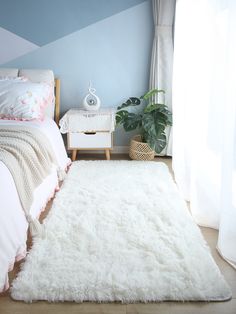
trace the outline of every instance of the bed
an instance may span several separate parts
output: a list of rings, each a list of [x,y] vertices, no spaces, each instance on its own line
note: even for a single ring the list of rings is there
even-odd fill
[[[15,261],[18,261],[25,257],[27,250],[26,246],[28,223],[20,201],[15,182],[7,166],[0,160],[0,292],[9,288],[8,277],[8,273],[14,266]],[[0,119],[0,127],[11,126],[21,126],[38,130],[48,139],[58,164],[65,171],[70,163],[70,159],[67,156],[62,138],[56,123],[59,119],[59,90],[60,84],[59,80],[55,80],[55,101],[45,109],[45,117],[43,121],[19,121],[4,119]],[[49,200],[53,197],[55,192],[58,188],[58,178],[56,170],[52,169],[50,173],[37,187],[33,192],[33,200],[30,209],[31,214],[34,218],[39,217]],[[33,82],[54,82],[54,76],[52,71],[48,70],[24,70],[0,68],[0,76],[17,77],[26,77]]]

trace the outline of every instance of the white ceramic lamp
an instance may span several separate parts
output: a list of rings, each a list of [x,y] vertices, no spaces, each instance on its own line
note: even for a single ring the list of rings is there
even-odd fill
[[[86,110],[91,111],[95,111],[99,109],[101,104],[101,102],[98,96],[96,94],[95,96],[96,89],[91,87],[91,81],[88,90],[89,93],[87,94],[83,100],[83,108]]]

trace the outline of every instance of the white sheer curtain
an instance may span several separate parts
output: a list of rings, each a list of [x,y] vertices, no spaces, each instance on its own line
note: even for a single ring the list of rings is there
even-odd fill
[[[155,30],[152,53],[151,65],[150,74],[150,89],[156,88],[165,90],[165,103],[172,112],[172,79],[173,57],[173,27],[175,10],[175,6],[176,0],[152,0],[153,8],[153,15]],[[172,134],[171,129],[169,126],[166,130],[167,142],[166,148],[162,151],[161,155],[172,155]],[[158,97],[163,97],[160,93]],[[163,101],[160,98],[159,101]]]
[[[186,199],[190,200],[191,212],[196,221],[200,225],[219,229],[218,249],[222,256],[235,267],[236,263],[236,0],[177,0],[176,11],[174,65],[173,82],[173,166],[177,183]]]

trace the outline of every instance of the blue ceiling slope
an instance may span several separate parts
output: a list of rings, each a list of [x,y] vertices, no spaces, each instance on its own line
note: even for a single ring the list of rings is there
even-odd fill
[[[60,38],[105,18],[148,0],[0,0],[0,26],[14,33],[23,38],[40,46],[45,45]]]

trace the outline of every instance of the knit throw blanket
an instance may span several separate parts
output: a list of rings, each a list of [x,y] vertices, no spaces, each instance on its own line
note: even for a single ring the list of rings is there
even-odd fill
[[[57,161],[50,143],[43,133],[33,127],[9,126],[0,126],[0,161],[2,161],[10,171],[15,183],[21,203],[27,219],[31,225],[32,233],[38,234],[39,223],[30,216],[30,210],[33,200],[33,193],[35,189],[51,172],[53,165],[57,166]]]

